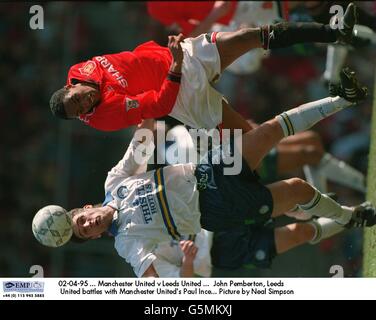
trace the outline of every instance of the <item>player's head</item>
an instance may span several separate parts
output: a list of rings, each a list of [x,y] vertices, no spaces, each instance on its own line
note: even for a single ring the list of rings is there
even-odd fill
[[[110,207],[106,206],[105,207],[99,206],[86,205],[82,208],[73,209],[69,211],[72,221],[73,235],[72,240],[76,242],[81,242],[85,240],[96,239],[101,237],[103,233],[107,231],[111,224],[113,219],[113,215],[115,210]]]
[[[53,114],[58,117],[64,119],[73,119],[85,114],[90,113],[95,106],[99,100],[99,91],[93,86],[89,84],[85,83],[79,83],[67,85],[63,88],[58,90],[51,96],[50,103],[50,107]]]

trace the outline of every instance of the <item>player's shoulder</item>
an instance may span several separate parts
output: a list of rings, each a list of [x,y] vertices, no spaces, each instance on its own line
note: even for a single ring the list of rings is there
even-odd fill
[[[91,80],[96,82],[99,81],[100,75],[98,65],[98,60],[97,62],[94,58],[88,60],[77,63],[71,66],[68,72],[68,78],[73,78],[84,81],[89,81]]]
[[[168,48],[160,45],[154,41],[152,40],[151,40],[138,45],[133,51],[133,52],[148,51],[151,53],[156,52],[154,51],[168,50]]]

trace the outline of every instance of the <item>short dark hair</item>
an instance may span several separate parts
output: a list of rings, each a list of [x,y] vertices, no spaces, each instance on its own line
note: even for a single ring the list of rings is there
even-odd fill
[[[78,214],[84,210],[84,208],[74,208],[68,212],[68,214],[73,221],[73,217]],[[75,243],[82,243],[87,241],[89,239],[85,239],[77,237],[73,231],[70,241],[71,241]]]
[[[71,118],[68,118],[65,109],[63,101],[68,91],[64,88],[63,88],[54,92],[50,100],[50,109],[54,116],[64,119],[68,120]]]

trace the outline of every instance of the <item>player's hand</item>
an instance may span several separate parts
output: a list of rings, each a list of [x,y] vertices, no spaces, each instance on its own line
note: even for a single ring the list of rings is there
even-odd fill
[[[154,135],[155,125],[156,123],[154,119],[144,119],[141,123],[137,125],[137,130],[143,129],[147,129],[151,131],[151,135],[141,134],[143,133],[139,132],[140,134],[135,133],[135,137],[137,136],[136,140],[140,143],[145,143],[148,147],[146,148],[154,148],[154,144],[150,143],[153,141]],[[153,152],[153,150],[149,150],[146,152]]]
[[[138,129],[145,128],[153,131],[155,127],[155,120],[153,119],[143,119],[143,121],[139,124],[137,125]]]
[[[195,258],[198,251],[198,249],[194,242],[190,240],[183,240],[179,242],[180,246],[180,247],[183,252],[184,256],[183,259],[183,263],[192,262]]]
[[[184,36],[180,32],[180,34],[176,36],[174,35],[168,36],[168,47],[173,57],[173,62],[171,67],[170,70],[174,72],[181,73],[181,69],[183,60],[183,51],[180,43],[184,40]]]

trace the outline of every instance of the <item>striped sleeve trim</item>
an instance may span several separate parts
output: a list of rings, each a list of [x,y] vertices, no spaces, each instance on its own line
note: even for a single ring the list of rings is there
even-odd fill
[[[165,190],[165,186],[163,172],[162,168],[156,170],[154,176],[156,184],[156,193],[160,209],[165,226],[169,234],[172,238],[176,240],[180,240],[181,236],[177,229],[169,208],[166,194]]]

